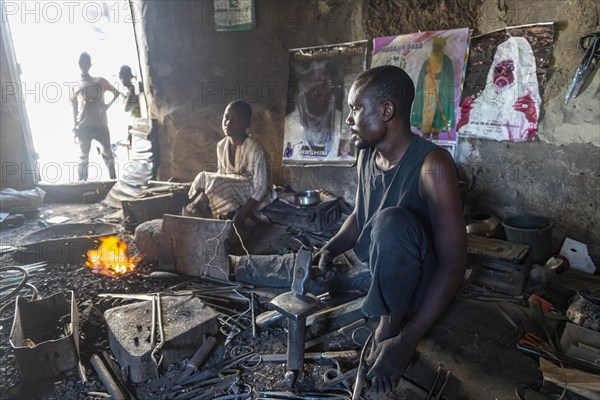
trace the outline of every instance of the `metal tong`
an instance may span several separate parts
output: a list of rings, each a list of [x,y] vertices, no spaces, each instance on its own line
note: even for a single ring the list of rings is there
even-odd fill
[[[164,330],[162,318],[161,305],[161,297],[160,293],[152,295],[152,313],[151,338],[151,346],[152,350],[151,354],[151,358],[155,367],[155,375],[157,379],[159,375],[159,371],[163,358],[162,354],[160,354],[161,349],[165,342]],[[161,340],[157,343],[156,327],[158,326],[158,336]]]

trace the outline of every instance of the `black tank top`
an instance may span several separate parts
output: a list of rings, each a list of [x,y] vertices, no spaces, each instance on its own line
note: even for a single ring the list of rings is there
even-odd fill
[[[363,261],[368,261],[368,251],[370,240],[371,224],[368,224],[380,210],[390,207],[402,207],[411,211],[422,225],[430,240],[433,244],[432,230],[427,202],[419,195],[419,177],[422,164],[427,155],[434,150],[441,150],[440,147],[420,137],[415,135],[405,153],[396,166],[386,171],[382,171],[377,168],[375,161],[376,152],[374,148],[365,149],[361,153],[359,161],[359,174],[356,206],[358,227],[361,232],[354,248],[356,254]]]

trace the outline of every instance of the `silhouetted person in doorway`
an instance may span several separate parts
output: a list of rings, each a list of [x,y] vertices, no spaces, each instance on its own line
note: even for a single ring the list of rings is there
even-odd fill
[[[110,136],[106,111],[112,105],[119,95],[118,90],[102,77],[90,77],[91,58],[88,53],[84,52],[80,55],[78,63],[81,71],[81,78],[78,88],[72,93],[71,100],[73,106],[74,126],[73,130],[80,149],[78,176],[78,181],[86,181],[88,177],[89,154],[92,140],[96,140],[102,147],[102,156],[107,167],[111,179],[116,179],[115,164],[110,142]],[[106,105],[104,95],[107,91],[113,93],[113,99]]]
[[[128,65],[123,65],[120,69],[119,74],[119,78],[121,82],[127,91],[124,95],[125,97],[125,106],[124,108],[126,112],[130,113],[131,117],[136,118],[141,118],[141,116],[138,92],[133,82],[134,76],[131,69]]]

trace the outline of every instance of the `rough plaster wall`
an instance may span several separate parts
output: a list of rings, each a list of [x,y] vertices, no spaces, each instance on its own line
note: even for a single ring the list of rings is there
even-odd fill
[[[3,41],[7,38],[3,37],[0,49],[0,74],[2,93],[0,105],[0,189],[9,187],[21,190],[34,187],[34,171],[28,156],[26,144],[23,134],[23,126],[20,118],[23,107],[20,103],[20,97],[16,94],[19,88],[16,84],[18,80],[11,74],[7,52],[7,47]]]
[[[588,244],[588,250],[596,257],[600,252],[600,234],[598,214],[600,206],[600,186],[598,182],[600,178],[598,148],[585,144],[575,144],[568,146],[555,146],[539,142],[518,144],[520,143],[500,142],[486,143],[482,140],[461,141],[459,161],[462,167],[461,172],[473,179],[474,188],[467,196],[467,212],[486,211],[504,218],[515,215],[527,214],[540,215],[550,218],[556,223],[553,232],[553,250],[558,251],[565,235]]]
[[[450,29],[469,27],[476,29],[478,17],[480,13],[480,5],[484,0],[369,0],[368,17],[365,22],[367,34],[371,38],[423,31]]]
[[[461,172],[475,181],[467,203],[472,211],[481,210],[495,213],[501,217],[527,213],[551,217],[556,223],[553,233],[554,250],[558,250],[565,235],[588,244],[588,248],[597,266],[600,266],[600,214],[599,210],[600,194],[600,110],[598,98],[600,87],[600,73],[596,72],[594,79],[583,94],[565,106],[564,97],[567,88],[582,57],[576,47],[579,36],[599,30],[599,6],[596,0],[567,1],[561,0],[514,1],[510,0],[485,0],[479,21],[479,31],[487,32],[508,26],[539,22],[554,21],[556,30],[555,45],[552,55],[539,128],[540,142],[517,144],[491,141],[463,140],[459,146]]]
[[[252,103],[254,115],[250,131],[264,144],[271,155],[276,182],[300,185],[312,185],[314,181],[323,181],[320,169],[282,168],[281,162],[288,68],[288,49],[362,39],[362,2],[312,0],[256,1],[257,22],[255,30],[239,32],[216,32],[213,27],[212,0],[198,1],[143,1],[143,15],[141,49],[148,66],[146,85],[152,117],[158,118],[161,150],[160,178],[175,176],[190,181],[200,170],[214,170],[216,161],[215,144],[222,138],[221,117],[227,103],[240,98]],[[353,168],[345,168],[344,173],[354,176]]]
[[[287,49],[413,32],[470,26],[478,33],[518,24],[549,21],[557,22],[556,46],[553,55],[539,135],[544,142],[516,144],[489,141],[465,140],[461,141],[459,162],[462,174],[474,182],[467,209],[493,212],[502,217],[523,213],[545,215],[555,220],[555,242],[559,243],[564,234],[588,244],[597,264],[600,251],[598,210],[600,169],[600,155],[596,146],[581,144],[558,146],[565,143],[598,143],[598,72],[588,90],[566,108],[561,105],[565,90],[581,57],[575,46],[580,35],[598,30],[598,4],[592,0],[569,1],[557,0],[514,1],[494,0],[455,1],[365,0],[361,4],[352,2],[305,0],[279,2],[270,10],[258,9],[257,29],[245,32],[218,33],[213,31],[212,14],[206,12],[206,2],[145,2],[143,48],[148,61],[150,77],[146,82],[154,116],[162,120],[160,137],[163,150],[161,177],[177,176],[188,180],[204,166],[209,170],[215,163],[214,145],[221,138],[220,121],[222,110],[236,93],[249,94],[256,114],[253,130],[271,152],[277,182],[290,184],[294,189],[323,187],[352,201],[356,185],[355,168],[280,168],[285,95],[271,96],[265,89],[258,99],[254,92],[243,92],[253,84],[285,87],[287,80]],[[217,84],[218,94],[208,94],[202,85]],[[281,15],[293,9],[301,10],[299,14]]]

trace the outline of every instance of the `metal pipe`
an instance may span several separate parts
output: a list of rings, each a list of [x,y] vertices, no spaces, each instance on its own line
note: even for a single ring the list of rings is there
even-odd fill
[[[109,371],[101,359],[97,354],[92,354],[90,361],[95,370],[104,386],[110,395],[112,399],[117,400],[126,400],[127,398],[117,383],[113,378]]]
[[[102,354],[104,361],[119,385],[124,389],[128,397],[133,400],[137,400],[133,390],[127,382],[123,380],[123,376],[121,371],[117,364],[107,351],[103,351]]]

